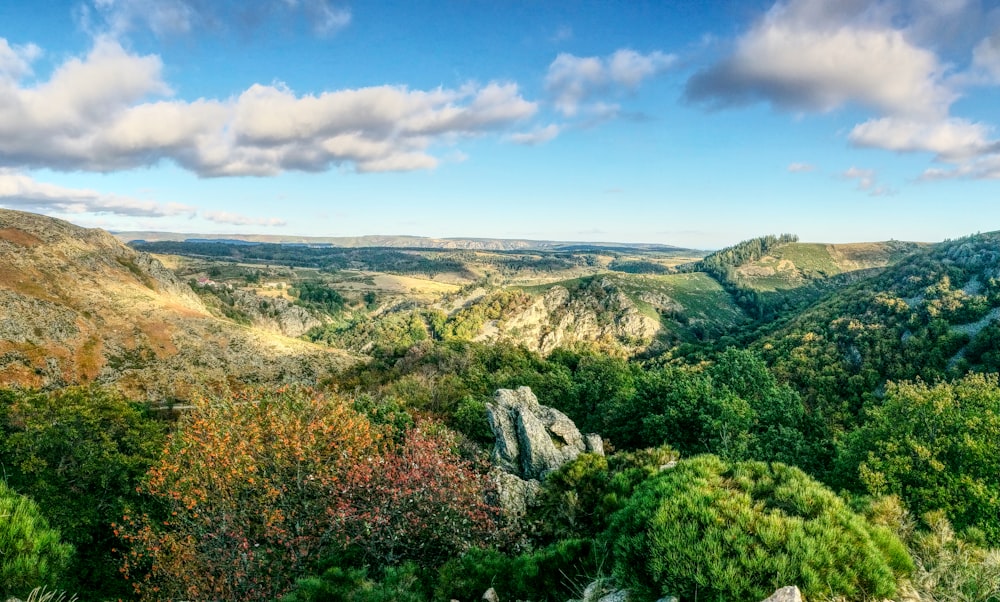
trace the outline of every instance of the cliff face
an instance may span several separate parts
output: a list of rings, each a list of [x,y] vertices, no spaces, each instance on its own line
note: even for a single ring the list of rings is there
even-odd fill
[[[81,228],[60,220],[27,213],[0,209],[0,384],[48,387],[95,381],[115,385],[130,394],[156,399],[185,398],[199,388],[238,383],[311,381],[349,360],[345,355],[214,317],[189,287],[153,258],[126,246],[105,231]]]
[[[562,286],[554,286],[537,298],[525,309],[501,321],[497,319],[486,324],[477,338],[482,341],[509,340],[545,354],[561,346],[568,346],[578,342],[591,342],[627,348],[640,348],[649,344],[661,328],[659,321],[642,314],[628,296],[610,284],[602,281],[596,281],[584,289],[573,292]]]

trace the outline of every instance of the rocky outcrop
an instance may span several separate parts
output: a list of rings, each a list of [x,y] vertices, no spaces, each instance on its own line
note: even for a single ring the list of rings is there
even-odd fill
[[[661,329],[660,321],[643,314],[632,300],[609,279],[603,277],[572,291],[561,285],[552,286],[545,294],[538,297],[525,309],[502,320],[494,320],[486,324],[477,338],[482,341],[507,340],[522,344],[535,351],[545,354],[559,347],[583,341],[630,347],[648,345]]]
[[[291,337],[298,337],[314,327],[322,326],[322,322],[304,308],[293,304],[284,298],[259,296],[252,291],[240,289],[235,289],[231,292],[234,302],[234,307],[250,316],[255,327],[286,336]]]
[[[540,489],[540,480],[553,471],[585,452],[603,454],[603,445],[600,436],[595,434],[582,435],[571,419],[556,409],[541,405],[529,387],[520,387],[516,390],[502,389],[496,391],[493,401],[487,404],[487,415],[495,440],[492,458],[496,468],[492,475],[497,488],[500,504],[508,516],[514,517],[523,515],[533,502]]]
[[[525,479],[540,479],[586,451],[603,454],[603,446],[599,444],[600,436],[590,435],[585,439],[571,419],[556,409],[541,405],[529,387],[520,387],[516,390],[501,389],[496,392],[492,403],[487,404],[488,419],[496,439],[493,454],[494,463],[507,472]]]

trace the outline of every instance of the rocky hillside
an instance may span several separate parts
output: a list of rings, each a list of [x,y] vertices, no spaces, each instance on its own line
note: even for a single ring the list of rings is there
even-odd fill
[[[0,383],[39,387],[91,382],[112,383],[130,394],[159,399],[184,399],[196,388],[210,385],[267,382],[311,381],[349,360],[344,355],[297,340],[268,333],[213,316],[197,294],[149,255],[132,250],[106,231],[81,228],[60,220],[27,213],[0,209]]]

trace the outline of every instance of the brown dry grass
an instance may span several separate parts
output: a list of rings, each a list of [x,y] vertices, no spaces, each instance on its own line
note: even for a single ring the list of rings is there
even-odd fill
[[[4,240],[16,245],[29,248],[43,244],[43,241],[35,236],[22,230],[14,228],[5,228],[0,230],[0,240]]]

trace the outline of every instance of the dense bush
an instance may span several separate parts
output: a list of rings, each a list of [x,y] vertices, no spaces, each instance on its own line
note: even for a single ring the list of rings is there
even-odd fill
[[[715,600],[761,600],[783,585],[798,584],[807,599],[821,599],[835,596],[884,598],[894,593],[898,578],[913,568],[903,545],[889,529],[872,525],[851,510],[835,494],[799,470],[785,465],[754,462],[728,464],[713,456],[702,456],[684,461],[642,483],[623,509],[614,515],[609,533],[614,546],[616,576],[641,596],[653,599],[668,593],[686,599]]]
[[[293,591],[282,597],[280,602],[424,602],[429,599],[420,580],[417,567],[410,563],[394,567],[386,567],[380,579],[371,578],[366,568],[348,569],[333,567],[325,571],[321,576],[302,579],[297,582]]]
[[[71,546],[60,541],[59,532],[50,528],[34,502],[11,489],[0,479],[0,600],[12,595],[24,595],[37,585],[56,583],[63,575],[73,551]]]
[[[77,550],[67,574],[66,589],[90,598],[115,597],[127,594],[131,589],[118,573],[119,555],[113,551],[124,543],[113,534],[111,523],[120,520],[125,504],[138,505],[142,500],[136,489],[140,479],[154,462],[162,449],[165,436],[165,424],[151,417],[146,407],[126,400],[116,394],[96,388],[68,388],[54,392],[0,391],[0,459],[8,484],[36,501],[47,520]]]
[[[160,505],[162,517],[154,514],[126,515],[121,528],[133,547],[124,568],[144,599],[173,598],[271,600],[287,592],[297,579],[317,570],[324,559],[350,553],[379,569],[408,559],[434,565],[455,556],[472,544],[486,544],[492,533],[494,509],[486,503],[485,479],[453,452],[454,442],[441,426],[429,422],[396,434],[396,425],[408,426],[394,408],[371,408],[376,423],[354,408],[372,406],[371,400],[356,405],[342,398],[317,396],[306,390],[291,389],[206,400],[181,419],[158,464],[149,472],[143,490]]]
[[[488,588],[493,587],[501,600],[531,600],[539,602],[562,602],[569,598],[579,597],[583,589],[592,579],[601,575],[607,556],[606,547],[590,539],[566,539],[534,551],[512,556],[505,555],[495,550],[473,549],[461,557],[451,561],[441,568],[433,600],[478,600]]]
[[[344,487],[354,487],[354,468],[366,466],[369,458],[377,453],[378,435],[365,417],[352,410],[347,401],[313,396],[304,391],[283,391],[201,400],[197,408],[182,417],[159,462],[150,472],[142,490],[160,504],[165,521],[158,516],[126,514],[121,527],[133,547],[123,569],[144,598],[271,600],[287,590],[333,542],[343,541],[347,510],[340,501]]]

